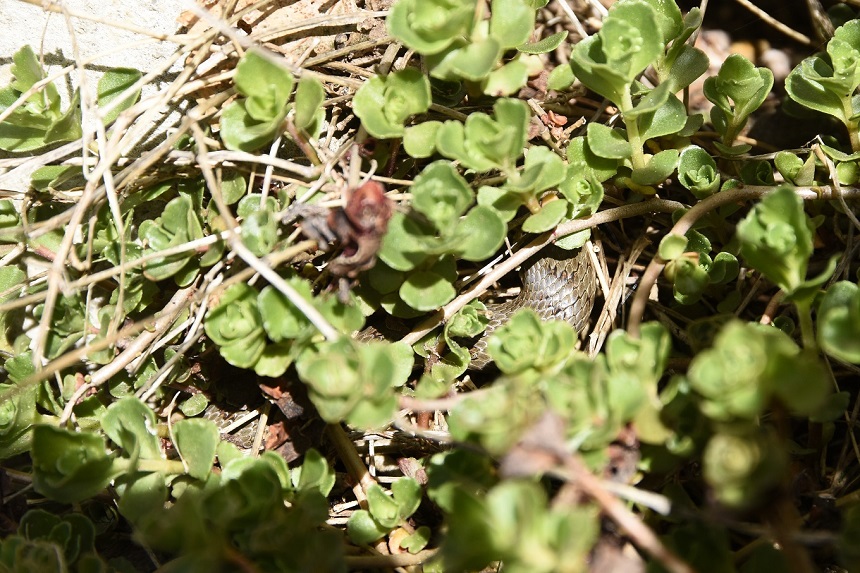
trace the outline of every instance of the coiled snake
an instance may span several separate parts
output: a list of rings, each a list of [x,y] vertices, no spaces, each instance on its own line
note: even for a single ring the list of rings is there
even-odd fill
[[[587,324],[594,302],[597,284],[597,275],[585,249],[580,249],[574,253],[555,247],[545,248],[533,261],[527,262],[520,273],[523,285],[517,297],[503,303],[487,305],[487,313],[490,320],[485,332],[470,351],[472,357],[471,370],[482,370],[492,361],[487,352],[487,341],[492,332],[507,322],[516,311],[525,307],[533,309],[543,320],[558,319],[566,321],[582,334]],[[228,413],[211,403],[203,416],[213,421],[221,428],[225,428],[238,417],[237,413]],[[256,430],[256,423],[250,423],[232,435],[231,441],[242,447],[250,447]],[[379,334],[366,329],[356,336],[360,339],[379,338]]]

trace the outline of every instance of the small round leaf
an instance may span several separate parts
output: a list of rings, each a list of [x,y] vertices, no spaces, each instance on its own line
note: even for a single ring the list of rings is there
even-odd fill
[[[684,236],[673,234],[669,234],[664,237],[660,243],[658,252],[660,257],[667,261],[673,260],[681,256],[687,249],[688,239]]]
[[[524,222],[522,226],[523,231],[531,233],[540,233],[554,228],[563,219],[567,212],[568,204],[566,200],[556,200],[547,203],[537,212],[528,217]]]
[[[437,309],[453,299],[457,293],[450,281],[435,273],[427,271],[418,271],[410,275],[401,287],[399,293],[401,298],[411,307],[420,311],[429,311]]]
[[[472,208],[460,222],[457,228],[457,234],[463,237],[464,248],[461,257],[469,261],[479,261],[488,258],[503,244],[507,231],[507,227],[505,223],[496,211],[489,207],[477,206]]]

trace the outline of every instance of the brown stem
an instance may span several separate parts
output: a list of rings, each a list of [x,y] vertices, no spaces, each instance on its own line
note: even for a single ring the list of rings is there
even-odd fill
[[[633,541],[636,545],[654,557],[669,571],[673,573],[695,573],[691,567],[662,543],[653,531],[626,507],[624,503],[604,488],[600,481],[584,464],[581,460],[573,456],[567,456],[564,463],[564,467],[569,476],[570,481],[596,502],[607,516],[615,522]]]
[[[775,189],[771,186],[747,186],[723,191],[699,202],[680,218],[669,233],[682,236],[701,218],[708,213],[723,205],[735,202],[744,202],[761,197]],[[667,262],[657,255],[649,264],[641,279],[635,296],[631,305],[627,332],[634,337],[639,337],[639,330],[647,303],[649,293]],[[795,188],[795,192],[804,200],[825,199],[838,199],[837,195],[831,187],[807,187],[803,188]],[[842,189],[841,197],[855,199],[860,197],[860,188]]]
[[[407,553],[388,555],[352,556],[348,556],[345,558],[347,565],[350,569],[358,569],[362,570],[379,568],[384,567],[392,568],[397,567],[405,567],[419,565],[428,561],[437,554],[438,549],[426,549],[414,555]]]
[[[349,474],[360,487],[354,488],[354,492],[361,506],[366,508],[366,497],[365,493],[370,486],[376,482],[366,466],[360,459],[353,443],[339,424],[329,424],[326,428],[328,435],[345,465]]]

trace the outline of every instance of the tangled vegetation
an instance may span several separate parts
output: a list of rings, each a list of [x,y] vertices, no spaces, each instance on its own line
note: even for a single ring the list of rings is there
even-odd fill
[[[129,69],[104,70],[94,95],[61,97],[62,85],[27,44],[13,55],[12,83],[0,90],[0,181],[27,170],[30,187],[0,199],[0,452],[3,501],[0,571],[265,571],[420,570],[756,572],[860,569],[860,507],[856,485],[860,456],[855,437],[860,329],[855,203],[860,191],[860,20],[846,4],[835,5],[825,43],[776,83],[772,71],[732,54],[713,73],[708,55],[693,45],[706,15],[697,7],[684,14],[673,0],[619,0],[607,11],[544,0],[398,0],[382,12],[361,11],[326,22],[353,32],[340,48],[319,25],[317,56],[292,37],[294,27],[255,36],[242,19],[267,3],[227,9],[170,38],[185,65],[163,90],[140,96],[158,74]],[[489,322],[483,300],[504,298],[508,274],[549,245],[589,249],[602,276],[602,308],[594,309],[590,336],[522,309],[488,341],[493,370],[470,371],[471,346]],[[749,124],[780,96],[783,110],[815,121],[819,136],[802,148],[781,148],[748,136]],[[170,106],[183,110],[173,127],[152,137],[148,125],[165,120]],[[705,110],[689,105],[693,89],[710,103]],[[242,418],[226,427],[228,411]]]

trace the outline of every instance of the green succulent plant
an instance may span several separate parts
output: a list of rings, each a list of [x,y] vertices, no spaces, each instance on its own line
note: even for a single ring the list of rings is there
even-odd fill
[[[857,563],[858,518],[850,441],[854,364],[860,363],[860,303],[851,246],[860,168],[858,109],[860,25],[846,3],[831,11],[836,32],[786,78],[785,113],[830,115],[813,145],[767,151],[746,133],[765,101],[780,97],[772,72],[734,54],[714,73],[693,40],[711,13],[683,12],[673,0],[619,0],[602,16],[582,19],[587,37],[547,0],[397,0],[383,13],[341,14],[326,22],[346,31],[347,44],[320,37],[320,19],[274,30],[242,9],[225,16],[224,25],[168,37],[185,68],[177,74],[114,68],[75,53],[75,66],[55,67],[62,54],[38,54],[26,45],[10,57],[10,81],[0,95],[0,445],[7,530],[0,544],[0,569],[11,571],[133,571],[130,560],[105,558],[104,548],[137,539],[165,570],[343,571],[365,569],[584,571],[599,561],[613,530],[637,550],[623,554],[648,571],[768,571],[847,568]],[[586,334],[523,309],[486,341],[493,364],[477,371],[473,354],[501,299],[516,295],[515,270],[551,244],[567,250],[583,247],[597,225],[592,246],[604,282]],[[212,417],[247,391],[263,449],[247,455]],[[163,103],[183,116],[155,141],[147,139]],[[700,80],[712,110],[698,114],[687,105]],[[713,522],[677,518],[725,511],[744,517]],[[794,507],[812,507],[800,532],[790,514]]]

